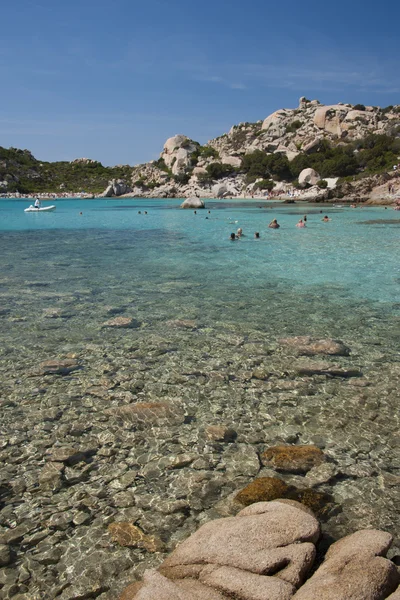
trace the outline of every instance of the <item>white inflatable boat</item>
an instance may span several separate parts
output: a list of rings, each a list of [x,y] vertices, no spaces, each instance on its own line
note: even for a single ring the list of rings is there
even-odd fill
[[[32,205],[25,209],[24,208],[24,212],[47,212],[54,211],[56,208],[56,206],[54,205],[43,207],[38,208]]]

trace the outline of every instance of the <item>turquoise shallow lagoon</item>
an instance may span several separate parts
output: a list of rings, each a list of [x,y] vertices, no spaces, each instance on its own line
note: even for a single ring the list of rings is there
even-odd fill
[[[16,290],[34,280],[47,282],[46,290],[55,294],[79,293],[79,287],[91,287],[89,296],[94,306],[104,303],[135,303],[135,310],[147,317],[184,315],[205,320],[227,320],[240,326],[248,323],[280,335],[288,330],[303,333],[313,331],[326,335],[337,335],[353,319],[355,332],[367,331],[372,324],[362,322],[367,313],[371,319],[389,318],[399,314],[400,300],[399,238],[400,222],[397,212],[381,208],[345,209],[320,208],[316,206],[278,205],[238,201],[207,202],[210,211],[181,211],[177,200],[104,200],[92,201],[58,200],[56,212],[47,214],[24,214],[27,201],[2,201],[0,205],[0,243],[3,289],[13,302],[22,303]],[[241,226],[246,236],[235,242],[229,241],[229,234]],[[306,212],[308,216],[307,229],[300,230],[294,225]],[[271,219],[276,217],[282,226],[278,231],[267,228]],[[37,311],[48,306],[49,298],[44,294]],[[331,221],[323,224],[321,211],[329,213]],[[260,240],[254,240],[254,231],[260,231]]]
[[[12,563],[0,572],[0,594],[4,591],[65,600],[87,596],[110,600],[148,567],[157,566],[168,551],[207,520],[234,514],[233,496],[256,477],[280,476],[287,484],[330,496],[324,514],[324,535],[338,537],[368,526],[382,528],[394,534],[394,553],[400,553],[399,507],[400,503],[399,400],[400,374],[400,213],[381,207],[348,208],[231,200],[206,202],[207,210],[179,210],[179,200],[57,200],[55,213],[25,214],[26,200],[0,200],[0,536],[21,526],[12,540]],[[282,444],[318,444],[328,463],[310,474],[277,471],[259,460],[266,447]],[[165,552],[155,554],[140,547],[127,548],[111,543],[107,528],[114,520],[135,523],[144,533],[160,537]],[[351,350],[350,356],[299,356],[279,338],[305,335],[342,340]],[[66,376],[48,374],[37,366],[48,359],[74,359],[80,367]],[[116,412],[144,402],[156,411],[121,419]],[[236,433],[230,440],[209,438],[208,426],[230,427]],[[134,319],[134,328],[112,328],[107,322],[120,316]],[[171,418],[160,418],[153,402],[171,409]],[[241,226],[245,236],[231,243],[229,236]],[[305,230],[294,227],[305,213],[308,219]],[[282,225],[279,230],[267,229],[273,217]],[[325,213],[332,219],[327,224],[320,221]],[[65,457],[78,452],[76,461]]]

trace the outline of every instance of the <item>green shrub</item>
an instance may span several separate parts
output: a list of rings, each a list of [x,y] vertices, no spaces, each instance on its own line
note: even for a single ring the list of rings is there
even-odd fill
[[[267,190],[271,191],[275,186],[275,182],[271,180],[267,179],[264,179],[258,182],[254,185],[254,189],[258,189]]]
[[[273,178],[278,180],[287,179],[291,179],[290,165],[286,155],[282,153],[267,154],[259,150],[257,150],[252,153],[245,155],[242,162],[241,170],[247,174],[246,181],[249,182],[253,177],[258,178],[269,179]]]
[[[326,180],[322,179],[317,182],[317,186],[322,189],[324,189],[328,187],[328,182]]]
[[[173,177],[175,182],[182,185],[186,185],[189,181],[191,176],[191,172],[188,172],[184,173],[178,174]]]
[[[353,108],[353,110],[364,111],[366,110],[365,106],[362,104],[356,104]]]
[[[297,131],[302,125],[302,122],[298,120],[295,120],[290,124],[286,126],[286,133],[293,133]]]
[[[224,164],[217,162],[212,163],[206,167],[207,172],[211,180],[219,179],[230,175],[235,172],[234,166]]]

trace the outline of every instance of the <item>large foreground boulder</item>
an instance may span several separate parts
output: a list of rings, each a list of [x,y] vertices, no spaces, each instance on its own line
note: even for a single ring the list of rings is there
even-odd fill
[[[143,581],[132,584],[121,595],[120,600],[255,600],[383,600],[389,597],[397,600],[396,590],[400,577],[395,564],[384,557],[392,541],[391,535],[381,531],[360,531],[341,540],[331,546],[322,565],[306,583],[304,582],[313,564],[316,554],[315,546],[320,534],[319,524],[312,512],[296,502],[287,499],[270,502],[261,502],[247,507],[235,517],[224,518],[204,524],[199,530],[178,546],[157,570],[146,571]]]
[[[186,209],[204,209],[205,205],[204,201],[199,198],[193,197],[191,198],[187,198],[180,206],[181,208]]]

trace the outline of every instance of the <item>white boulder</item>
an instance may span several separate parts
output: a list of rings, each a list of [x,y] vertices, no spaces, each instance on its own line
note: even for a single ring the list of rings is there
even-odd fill
[[[317,183],[321,178],[320,176],[314,169],[310,168],[307,168],[302,170],[299,176],[298,180],[301,187],[306,187],[306,185],[316,185]]]
[[[120,196],[124,194],[130,193],[132,190],[130,186],[123,180],[119,179],[114,179],[109,182],[109,184],[106,189],[101,196],[104,197],[115,197]]]
[[[193,198],[187,198],[180,206],[181,208],[186,209],[204,209],[205,205],[204,201],[199,198],[195,197],[191,197]]]

